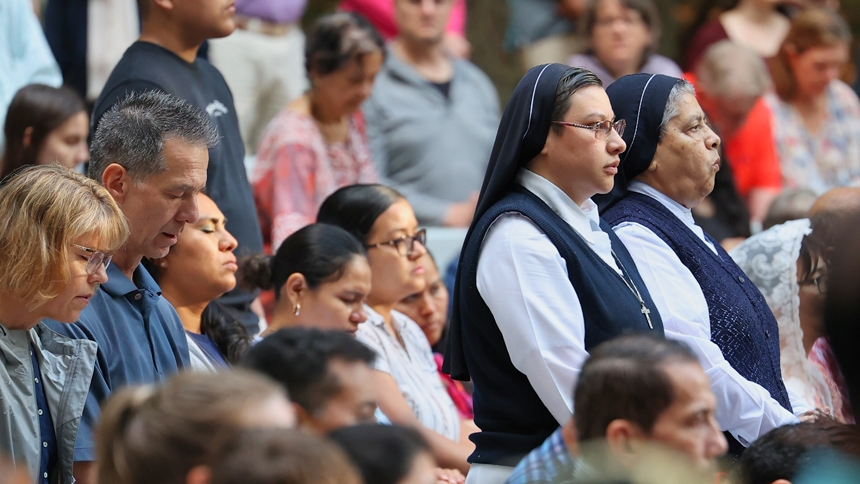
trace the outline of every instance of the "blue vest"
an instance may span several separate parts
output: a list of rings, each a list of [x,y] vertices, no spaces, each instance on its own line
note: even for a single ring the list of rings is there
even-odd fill
[[[518,187],[490,208],[479,220],[465,246],[460,268],[459,300],[466,362],[474,384],[473,398],[475,422],[482,431],[469,437],[477,446],[469,462],[515,466],[522,457],[541,444],[558,427],[558,423],[532,388],[526,376],[513,366],[503,338],[490,310],[478,292],[476,282],[479,253],[486,233],[494,221],[505,213],[516,212],[528,218],[544,232],[565,260],[569,277],[581,304],[585,322],[585,349],[589,350],[603,342],[628,331],[651,331],[663,335],[662,322],[631,257],[609,226],[601,221],[601,227],[609,236],[614,250],[650,310],[651,330],[641,310],[641,305],[616,271],[607,265],[567,223],[539,198],[522,187]]]
[[[686,225],[658,201],[646,195],[629,191],[626,196],[603,215],[606,221],[614,227],[624,222],[637,223],[649,229],[668,245],[691,272],[703,291],[708,307],[712,342],[718,346],[729,363],[744,378],[761,386],[788,411],[793,411],[781,374],[778,325],[762,294],[718,243],[708,236],[719,254],[714,254]],[[727,433],[730,454],[738,455],[743,451],[743,447]]]

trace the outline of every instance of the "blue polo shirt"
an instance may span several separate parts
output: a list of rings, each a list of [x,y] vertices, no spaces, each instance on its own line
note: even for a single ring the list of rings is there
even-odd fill
[[[133,273],[133,280],[129,280],[115,264],[107,268],[109,280],[101,286],[81,315],[79,321],[73,324],[63,324],[53,321],[45,321],[52,330],[70,337],[95,341],[99,346],[96,363],[75,446],[75,461],[95,461],[94,429],[100,414],[100,405],[113,391],[127,385],[159,382],[189,364],[189,354],[184,329],[174,308],[162,297],[160,288],[141,264]]]

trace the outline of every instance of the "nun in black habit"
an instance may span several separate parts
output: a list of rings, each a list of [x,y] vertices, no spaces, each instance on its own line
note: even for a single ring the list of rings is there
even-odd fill
[[[615,114],[626,120],[630,128],[624,137],[630,148],[622,156],[612,196],[605,201],[602,213],[641,270],[644,282],[662,316],[667,337],[684,342],[696,353],[711,382],[711,388],[717,400],[716,420],[727,433],[730,454],[737,456],[753,441],[776,427],[798,422],[794,413],[802,414],[811,410],[808,403],[787,391],[781,375],[778,325],[763,296],[716,240],[695,224],[692,211],[712,191],[720,160],[719,151],[720,139],[708,125],[692,86],[686,81],[664,75],[637,74],[621,77],[607,89]]]
[[[616,120],[600,80],[587,70],[552,63],[532,68],[518,84],[503,114],[473,222],[466,238],[458,269],[453,318],[445,367],[455,379],[473,379],[475,422],[482,431],[469,437],[476,445],[468,481],[489,484],[503,481],[519,459],[541,443],[572,415],[572,391],[589,349],[624,332],[641,331],[662,334],[662,322],[629,253],[601,219],[591,196],[610,191],[625,144],[620,135],[625,122]]]

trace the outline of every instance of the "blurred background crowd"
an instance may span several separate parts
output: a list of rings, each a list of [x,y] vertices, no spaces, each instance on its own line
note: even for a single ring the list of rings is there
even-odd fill
[[[860,444],[851,402],[860,399],[854,351],[857,290],[854,223],[860,219],[860,93],[854,31],[860,28],[860,2],[831,0],[674,0],[0,0],[0,179],[0,361],[0,457],[0,482],[421,484],[466,482],[476,427],[472,384],[451,379],[442,369],[459,256],[496,143],[502,113],[518,81],[534,66],[555,62],[592,71],[606,89],[621,77],[641,72],[687,79],[719,143],[720,165],[713,187],[690,214],[730,255],[765,299],[779,327],[782,380],[809,405],[787,424],[743,444],[744,453],[728,447],[714,415],[714,397],[695,350],[661,339],[628,335],[593,350],[574,388],[564,388],[565,401],[576,402],[577,413],[520,462],[507,482],[857,482]],[[648,442],[664,443],[669,455],[654,454]],[[686,415],[679,402],[703,407]]]

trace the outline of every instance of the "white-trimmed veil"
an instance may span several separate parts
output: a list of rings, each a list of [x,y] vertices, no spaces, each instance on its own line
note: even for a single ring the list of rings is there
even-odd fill
[[[731,251],[730,255],[764,296],[778,323],[779,330],[781,371],[787,389],[795,395],[802,398],[813,408],[833,407],[831,393],[820,370],[807,357],[803,344],[803,333],[800,325],[799,310],[800,301],[796,262],[799,256],[801,244],[804,237],[811,232],[809,219],[800,219],[777,225],[748,239]]]

